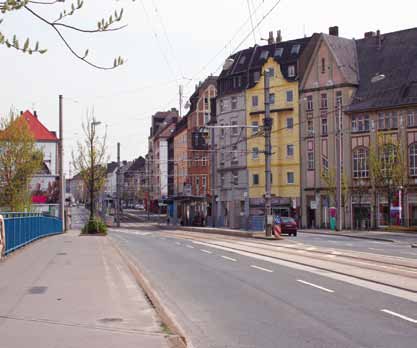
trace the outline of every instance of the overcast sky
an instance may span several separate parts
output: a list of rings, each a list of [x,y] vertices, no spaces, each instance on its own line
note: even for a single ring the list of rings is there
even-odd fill
[[[107,125],[110,160],[116,160],[116,142],[121,142],[122,159],[130,160],[146,153],[151,115],[157,111],[178,107],[178,84],[184,84],[186,98],[192,93],[195,85],[211,73],[217,74],[224,59],[247,37],[240,48],[262,43],[260,37],[268,37],[268,31],[281,29],[284,40],[299,38],[317,32],[327,32],[329,26],[338,25],[341,36],[349,38],[363,38],[363,32],[380,29],[383,33],[416,26],[416,1],[356,0],[345,1],[325,0],[282,0],[273,12],[266,17],[252,35],[247,0],[135,0],[89,0],[77,15],[67,18],[66,23],[75,24],[85,28],[96,27],[97,20],[124,6],[124,22],[129,26],[120,32],[89,34],[64,32],[70,43],[82,54],[87,47],[91,50],[89,55],[96,63],[111,65],[115,56],[122,55],[127,61],[125,65],[113,71],[95,70],[71,55],[52,29],[24,11],[8,14],[0,28],[4,34],[17,35],[22,43],[27,36],[49,50],[47,54],[30,56],[0,46],[1,77],[0,114],[5,115],[12,106],[17,110],[37,110],[40,120],[51,130],[58,130],[58,94],[64,94],[65,158],[67,174],[71,158],[70,153],[81,133],[81,124],[88,110],[94,109],[95,117],[103,123],[99,128],[103,133]],[[249,0],[254,27],[275,4],[278,0]],[[47,19],[57,18],[60,10],[69,7],[70,1],[47,8],[38,6]]]

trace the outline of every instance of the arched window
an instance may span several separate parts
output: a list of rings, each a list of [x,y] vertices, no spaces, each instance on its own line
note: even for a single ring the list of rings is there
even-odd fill
[[[409,146],[409,172],[410,176],[417,176],[417,143],[414,143]]]
[[[369,175],[369,164],[368,166],[369,151],[367,148],[363,147],[359,147],[354,149],[352,156],[353,156],[353,177],[356,178],[367,178]]]

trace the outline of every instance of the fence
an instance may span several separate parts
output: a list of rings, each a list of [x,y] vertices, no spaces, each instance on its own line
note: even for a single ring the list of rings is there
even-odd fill
[[[62,233],[62,223],[61,219],[51,216],[47,216],[37,213],[10,213],[0,213],[4,221],[4,231],[5,247],[2,253],[7,254],[15,250],[40,238],[51,235]],[[1,231],[0,233],[0,240],[1,238]]]

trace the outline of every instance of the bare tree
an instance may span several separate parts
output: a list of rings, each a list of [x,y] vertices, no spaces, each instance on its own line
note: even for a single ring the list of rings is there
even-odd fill
[[[5,207],[13,211],[22,211],[31,207],[31,197],[29,188],[29,184],[32,177],[35,174],[41,169],[43,161],[43,152],[36,147],[35,140],[29,129],[25,119],[17,116],[17,119],[11,111],[9,118],[3,118],[1,122],[0,141],[0,206]]]
[[[107,160],[106,149],[106,133],[102,136],[98,135],[95,127],[98,123],[93,116],[87,115],[86,119],[82,126],[85,139],[77,144],[77,152],[72,152],[73,163],[75,170],[81,174],[90,197],[90,220],[93,220],[95,216],[95,197],[98,192],[100,192],[104,185],[106,176],[106,164]]]
[[[65,31],[71,31],[86,34],[90,34],[121,30],[126,25],[115,26],[115,24],[121,22],[123,17],[123,8],[118,11],[117,10],[107,18],[103,18],[97,21],[93,27],[86,28],[68,24],[65,20],[74,15],[84,6],[84,0],[74,0],[68,8],[61,12],[57,11],[56,18],[49,19],[42,15],[42,8],[54,8],[56,4],[66,2],[66,0],[4,0],[0,2],[0,11],[3,16],[0,20],[0,26],[3,21],[3,19],[9,17],[17,11],[24,11],[45,25],[54,30],[71,54],[78,59],[95,68],[107,70],[116,68],[125,62],[121,56],[115,58],[112,65],[99,65],[88,59],[89,49],[80,51],[74,48],[65,38]],[[19,51],[30,54],[36,53],[43,54],[47,52],[47,49],[41,48],[38,41],[34,45],[28,37],[22,44],[16,36],[8,37],[0,31],[0,44],[4,45],[9,48],[13,48]]]

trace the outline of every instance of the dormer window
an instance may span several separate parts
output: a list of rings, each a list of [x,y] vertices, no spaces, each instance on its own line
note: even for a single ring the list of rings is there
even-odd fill
[[[276,48],[274,53],[274,57],[281,57],[283,53],[284,49],[285,48],[280,47],[278,48]]]
[[[294,77],[295,75],[295,66],[293,65],[289,65],[288,68],[288,77]]]
[[[293,45],[291,50],[291,54],[298,54],[300,50],[300,45],[298,44],[294,45]]]
[[[269,51],[267,50],[265,50],[261,52],[260,58],[263,59],[267,59],[269,55]]]
[[[246,56],[242,56],[239,61],[239,64],[244,64],[246,59]]]
[[[257,83],[260,79],[260,73],[259,71],[255,71],[253,74],[254,82]]]

